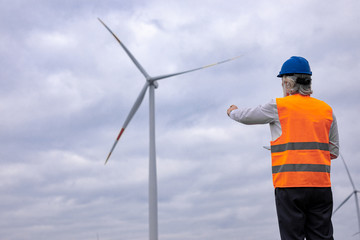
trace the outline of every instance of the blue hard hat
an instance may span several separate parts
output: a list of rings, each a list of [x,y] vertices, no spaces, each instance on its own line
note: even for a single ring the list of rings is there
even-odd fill
[[[291,58],[284,62],[284,63],[282,66],[281,70],[277,76],[277,77],[281,77],[284,75],[290,75],[295,73],[312,75],[312,74],[309,63],[308,62],[305,58],[297,56],[292,56]]]

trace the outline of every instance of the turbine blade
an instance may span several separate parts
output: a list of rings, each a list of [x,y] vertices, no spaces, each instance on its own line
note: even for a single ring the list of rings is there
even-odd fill
[[[333,213],[334,215],[336,211],[342,207],[342,205],[344,205],[350,198],[354,193],[353,191],[338,207],[333,211]]]
[[[350,172],[344,158],[340,152],[340,155],[344,164],[346,170],[350,181],[353,188],[354,191],[356,189],[352,178],[350,174]]]
[[[132,118],[135,114],[141,104],[143,100],[147,89],[149,85],[149,83],[147,80],[146,82],[140,93],[130,111],[114,143],[109,153],[105,162],[105,164],[107,163],[109,159],[119,140]]]
[[[228,62],[236,59],[240,57],[241,55],[239,56],[225,60],[215,63],[211,64],[201,67],[189,70],[176,73],[164,75],[153,77],[152,76],[151,80],[160,80],[162,79],[171,77],[187,73],[203,69],[211,67]]]
[[[133,62],[145,77],[146,79],[150,79],[151,78],[150,76],[141,65],[128,49],[126,47],[112,31],[99,17],[98,19],[103,25],[114,37],[125,51],[129,57],[130,57]]]
[[[119,140],[125,129],[123,128],[122,128],[119,133],[109,153],[107,157],[104,165],[107,163],[111,155]]]

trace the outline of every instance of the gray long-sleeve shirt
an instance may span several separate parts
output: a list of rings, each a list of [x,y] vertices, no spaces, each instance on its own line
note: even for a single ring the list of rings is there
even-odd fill
[[[276,140],[276,139],[282,135],[282,131],[277,108],[276,102],[273,98],[271,101],[263,105],[258,106],[253,108],[241,108],[233,110],[229,115],[232,119],[241,123],[249,125],[258,124],[265,124],[269,123],[270,127],[272,141]],[[329,134],[330,152],[332,159],[336,158],[339,154],[339,138],[336,118],[333,112],[333,121],[330,130]]]

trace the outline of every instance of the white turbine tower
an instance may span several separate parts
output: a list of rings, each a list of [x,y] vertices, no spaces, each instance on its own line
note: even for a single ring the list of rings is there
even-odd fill
[[[181,72],[170,74],[153,77],[150,76],[135,58],[132,54],[104,22],[100,19],[98,19],[105,27],[115,38],[133,62],[140,71],[145,77],[146,81],[140,93],[130,111],[109,153],[106,159],[105,165],[109,159],[121,136],[129,123],[141,104],[143,100],[147,90],[149,87],[149,127],[150,131],[149,136],[150,140],[149,155],[149,240],[158,240],[158,227],[157,204],[157,187],[156,164],[155,130],[155,105],[154,90],[158,87],[157,80],[159,80],[179,75],[214,66],[220,64],[236,59],[237,57],[226,60],[213,64]]]
[[[352,193],[333,211],[333,215],[337,211],[350,199],[352,195],[354,195],[356,207],[357,212],[358,224],[358,232],[353,235],[359,234],[360,237],[360,210],[359,208],[358,195],[356,194],[360,193],[360,191],[356,189],[355,185],[350,174],[350,172],[344,159],[341,153],[340,152],[340,156],[343,162],[348,175],[350,181],[353,189]]]

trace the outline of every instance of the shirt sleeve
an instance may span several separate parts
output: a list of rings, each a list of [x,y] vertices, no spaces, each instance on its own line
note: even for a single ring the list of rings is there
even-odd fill
[[[271,100],[269,103],[252,108],[242,108],[236,109],[232,111],[231,112],[229,116],[234,120],[244,124],[250,125],[257,124],[264,124],[271,123],[275,121],[277,117],[277,108],[275,100]]]
[[[336,159],[339,155],[339,138],[337,122],[334,112],[333,115],[333,121],[330,130],[329,135],[329,139],[330,153],[331,159]]]

